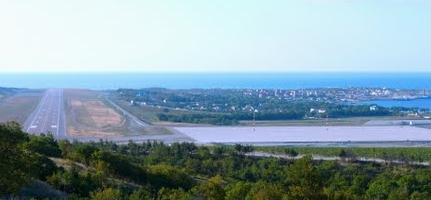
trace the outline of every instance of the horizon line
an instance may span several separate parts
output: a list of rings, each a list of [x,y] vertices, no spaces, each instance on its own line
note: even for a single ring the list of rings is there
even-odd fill
[[[368,73],[370,74],[374,73],[379,74],[383,73],[388,74],[406,74],[427,73],[431,73],[431,70],[422,70],[414,71],[416,70],[404,71],[389,71],[377,70],[373,71],[367,70],[321,70],[310,70],[304,71],[296,70],[284,71],[286,70],[268,71],[263,71],[258,70],[250,71],[154,71],[132,70],[126,70],[122,71],[118,70],[110,70],[106,71],[0,71],[0,74],[110,74],[114,73],[125,74],[135,73],[144,74],[263,74],[277,74],[281,73],[286,74],[305,73],[303,74],[324,73],[328,74],[333,73],[360,73],[364,74]]]

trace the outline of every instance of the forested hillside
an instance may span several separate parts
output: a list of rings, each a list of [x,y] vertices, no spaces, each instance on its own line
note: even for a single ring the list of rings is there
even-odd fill
[[[85,143],[62,141],[57,142],[50,136],[31,136],[21,131],[16,123],[0,124],[0,198],[7,198],[29,196],[42,198],[51,197],[67,197],[71,199],[201,199],[215,200],[268,199],[275,200],[302,199],[431,199],[431,168],[396,165],[367,164],[354,162],[340,163],[333,161],[316,162],[307,157],[294,161],[271,158],[255,158],[246,156],[247,152],[253,151],[253,147],[237,145],[233,147],[219,146],[206,147],[188,143],[167,145],[153,142],[141,144],[130,143],[125,146],[107,142]],[[49,191],[43,192],[34,186],[35,182],[48,185]]]

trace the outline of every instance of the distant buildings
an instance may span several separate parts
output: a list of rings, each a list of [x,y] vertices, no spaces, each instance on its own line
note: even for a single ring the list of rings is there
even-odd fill
[[[319,109],[318,112],[319,114],[323,114],[327,112],[326,111],[325,109]]]
[[[251,112],[256,109],[263,111],[277,112],[281,113],[287,110],[283,107],[274,107],[270,105],[286,105],[292,102],[317,102],[341,104],[348,104],[363,101],[393,99],[409,99],[422,98],[431,93],[425,90],[403,89],[375,88],[309,88],[305,89],[204,89],[182,90],[171,90],[167,89],[157,90],[152,89],[132,90],[120,90],[119,95],[132,98],[127,98],[131,105],[142,105],[158,107],[158,106],[167,107],[178,108],[186,110],[217,112]],[[326,115],[329,111],[325,107],[318,104],[308,104],[314,107],[305,107],[305,112],[309,111],[307,117],[321,117]],[[376,105],[370,105],[368,111],[378,111],[379,107]],[[404,111],[399,111],[405,115],[412,114],[412,112]]]

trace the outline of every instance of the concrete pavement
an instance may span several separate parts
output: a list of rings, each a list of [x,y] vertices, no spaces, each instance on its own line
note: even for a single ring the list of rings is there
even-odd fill
[[[64,111],[63,89],[47,89],[44,94],[39,104],[33,113],[29,116],[24,125],[24,130],[32,134],[51,133],[56,139],[62,139],[66,138],[65,112]]]

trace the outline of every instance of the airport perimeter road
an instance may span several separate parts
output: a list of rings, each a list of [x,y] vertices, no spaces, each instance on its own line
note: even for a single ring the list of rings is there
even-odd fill
[[[26,132],[31,133],[31,134],[50,133],[57,139],[66,138],[65,119],[64,105],[63,96],[63,89],[47,89],[45,93],[36,109],[28,118],[24,126]]]
[[[125,116],[129,118],[137,124],[143,127],[145,127],[149,126],[149,124],[141,120],[137,117],[132,114],[124,109],[120,106],[118,105],[107,97],[105,97],[106,101],[112,105],[113,107],[119,111]]]

